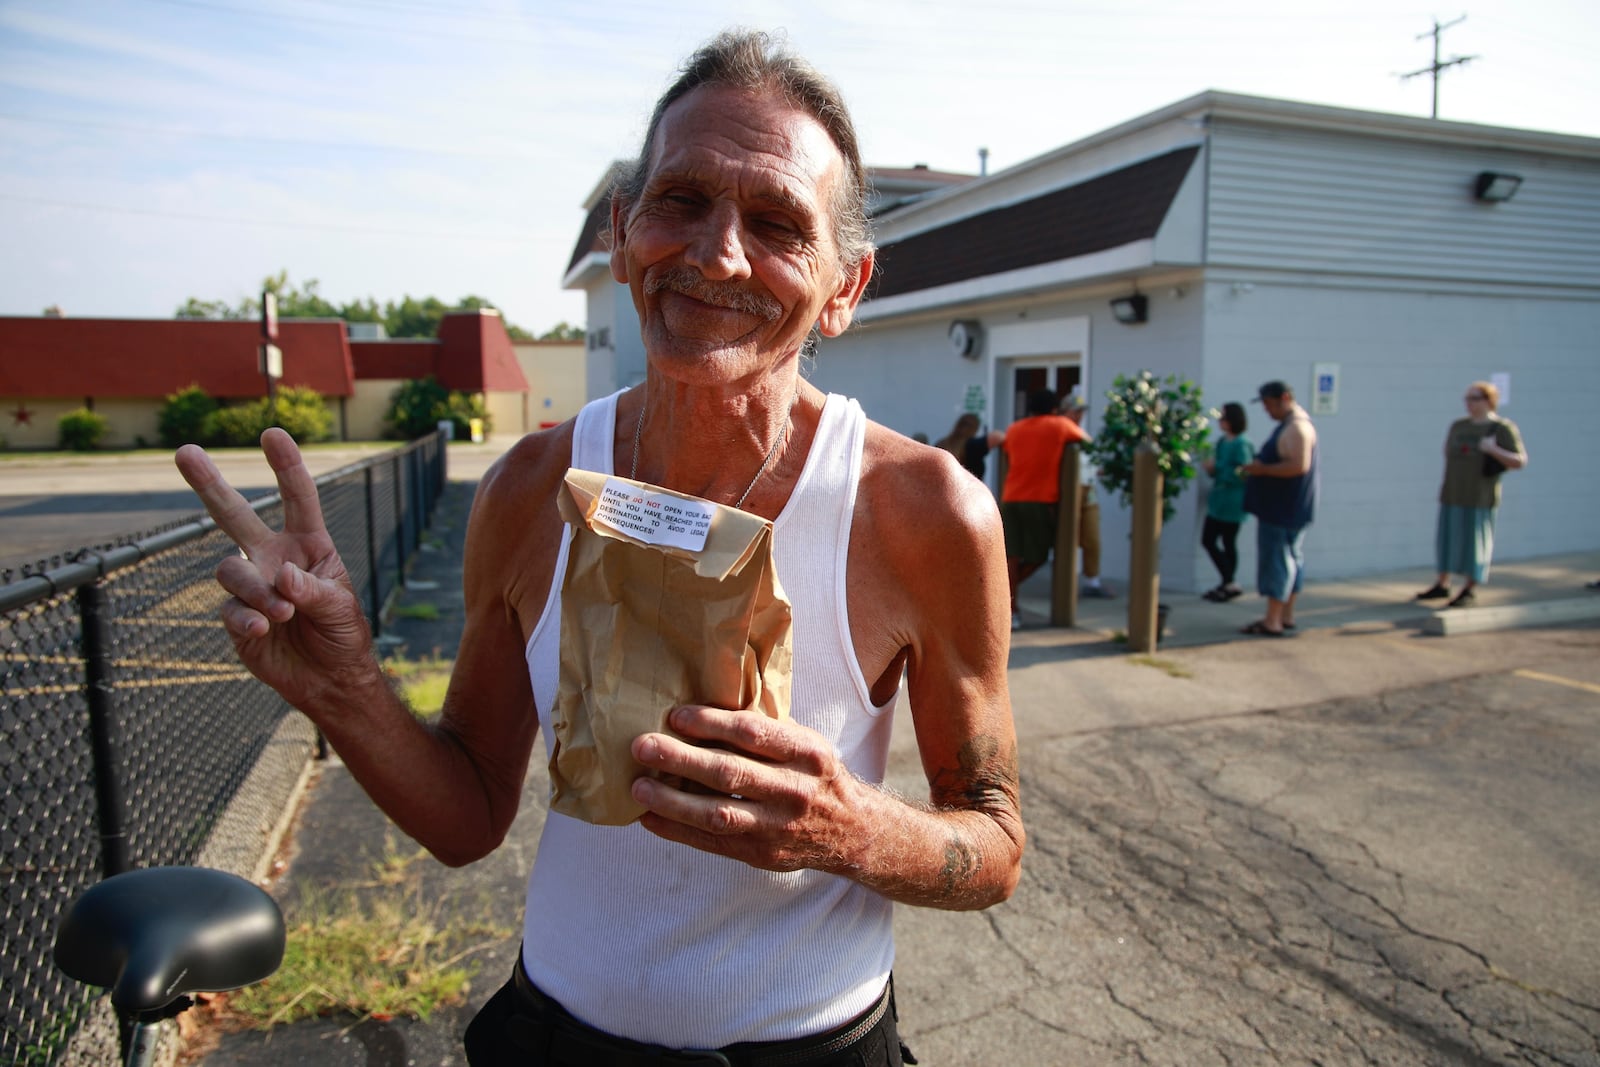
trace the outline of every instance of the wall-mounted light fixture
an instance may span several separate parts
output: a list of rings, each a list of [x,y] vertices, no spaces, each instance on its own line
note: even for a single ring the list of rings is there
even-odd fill
[[[1148,318],[1148,298],[1143,294],[1135,293],[1128,296],[1116,298],[1110,301],[1112,312],[1117,321],[1126,324],[1145,323]]]
[[[1519,175],[1484,170],[1477,175],[1474,185],[1474,196],[1480,201],[1491,203],[1509,201],[1518,190],[1523,180]]]
[[[974,320],[954,320],[949,326],[947,336],[953,352],[964,359],[977,360],[980,354],[981,324]]]

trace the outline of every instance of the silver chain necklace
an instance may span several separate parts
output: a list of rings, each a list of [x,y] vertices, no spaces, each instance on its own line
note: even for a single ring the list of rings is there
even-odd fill
[[[797,380],[796,387],[784,425],[780,429],[755,475],[740,497],[732,506],[736,509],[740,509],[760,479],[768,469],[780,444],[784,439],[792,419],[792,413],[798,399],[799,384]],[[641,438],[645,417],[646,405],[642,403],[633,438],[633,453],[629,479],[637,481],[637,470]]]

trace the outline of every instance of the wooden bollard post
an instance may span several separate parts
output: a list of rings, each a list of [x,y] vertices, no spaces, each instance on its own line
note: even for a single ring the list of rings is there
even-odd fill
[[[1156,445],[1146,440],[1135,451],[1132,497],[1132,549],[1128,595],[1128,648],[1136,652],[1149,652],[1155,649],[1158,637],[1159,563],[1159,542],[1162,519],[1163,477],[1158,465]]]
[[[1069,442],[1063,448],[1059,478],[1059,502],[1052,574],[1051,614],[1050,623],[1056,627],[1075,627],[1078,591],[1077,570],[1081,508],[1079,443]]]

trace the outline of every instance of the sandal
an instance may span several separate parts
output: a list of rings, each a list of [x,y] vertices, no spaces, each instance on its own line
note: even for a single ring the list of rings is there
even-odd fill
[[[1263,620],[1257,620],[1242,628],[1239,632],[1246,635],[1263,636],[1279,638],[1284,637],[1284,631],[1268,629]]]

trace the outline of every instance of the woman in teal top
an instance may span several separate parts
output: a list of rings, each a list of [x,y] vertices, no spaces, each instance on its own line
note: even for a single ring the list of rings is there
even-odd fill
[[[1205,461],[1206,470],[1213,478],[1202,535],[1202,545],[1219,572],[1221,583],[1203,595],[1206,599],[1217,602],[1229,601],[1243,592],[1234,580],[1238,561],[1237,536],[1245,514],[1243,507],[1246,480],[1238,469],[1253,460],[1255,453],[1253,445],[1243,434],[1248,424],[1242,404],[1230,402],[1223,406],[1219,424],[1224,437],[1217,445],[1213,456]]]

